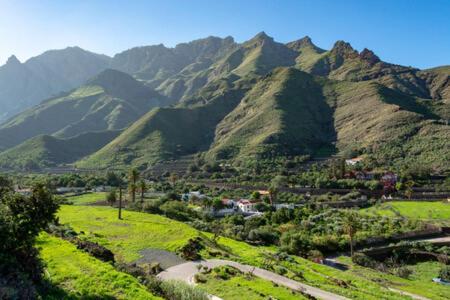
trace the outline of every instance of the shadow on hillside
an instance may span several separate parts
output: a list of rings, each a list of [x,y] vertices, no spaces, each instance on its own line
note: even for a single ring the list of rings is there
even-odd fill
[[[69,300],[77,300],[81,299],[86,300],[113,300],[117,298],[108,295],[91,295],[83,293],[71,293],[67,291],[56,285],[55,285],[48,281],[46,281],[39,287],[38,294],[45,300],[62,300],[60,299]]]

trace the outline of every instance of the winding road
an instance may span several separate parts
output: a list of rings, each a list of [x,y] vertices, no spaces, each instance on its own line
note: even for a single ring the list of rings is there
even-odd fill
[[[181,280],[193,285],[193,276],[199,272],[198,265],[202,265],[211,268],[228,265],[238,269],[243,272],[251,272],[256,276],[266,280],[268,280],[291,289],[299,291],[319,299],[328,300],[343,300],[348,298],[307,285],[293,280],[275,273],[259,268],[239,263],[232,261],[216,259],[212,259],[208,260],[204,260],[184,263],[169,268],[159,274],[158,277],[163,280],[172,280],[170,279]]]

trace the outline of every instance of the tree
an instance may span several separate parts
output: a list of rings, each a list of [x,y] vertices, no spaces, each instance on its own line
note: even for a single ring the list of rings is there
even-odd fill
[[[269,192],[270,204],[272,205],[276,202],[278,193],[279,193],[280,188],[284,187],[286,184],[287,180],[285,176],[278,175],[276,176],[275,176],[271,182],[268,192]]]
[[[137,185],[137,181],[139,180],[139,173],[137,169],[136,168],[132,168],[134,169],[131,169],[128,176],[129,186],[129,192],[131,196],[132,200],[132,202],[135,202]]]
[[[1,182],[0,195],[0,276],[3,287],[17,293],[17,295],[10,297],[20,299],[34,299],[32,284],[41,282],[43,269],[39,256],[39,252],[35,247],[35,242],[36,238],[40,232],[48,227],[48,223],[56,221],[55,213],[58,209],[58,205],[50,191],[43,184],[37,184],[33,187],[31,196],[26,197],[3,188],[5,182]],[[20,278],[19,282],[16,278]],[[28,283],[24,286],[24,282]]]
[[[106,175],[106,181],[107,185],[111,186],[118,187],[121,182],[121,178],[115,173],[110,171],[108,171]]]
[[[220,210],[220,209],[224,208],[224,205],[221,199],[219,198],[215,198],[214,200],[213,198],[212,204],[213,210],[216,211]]]
[[[349,238],[350,249],[351,257],[355,256],[354,255],[354,237],[360,225],[359,218],[359,217],[356,212],[350,211],[345,215],[345,216],[343,220],[343,229],[346,234],[348,234]]]
[[[144,201],[144,196],[147,189],[147,188],[146,184],[144,180],[140,180],[139,185],[139,190],[141,194],[141,203],[145,202]]]
[[[118,219],[121,220],[122,220],[122,200],[123,194],[122,189],[122,185],[119,185],[119,202]]]
[[[107,201],[112,207],[117,200],[116,195],[116,189],[113,189],[108,193],[107,197]]]
[[[261,196],[260,192],[256,191],[254,191],[251,195],[251,199],[256,200],[260,200]]]
[[[405,192],[404,192],[408,199],[411,200],[412,195],[413,193],[413,189],[412,189],[415,184],[412,180],[410,180],[405,183]]]
[[[170,181],[173,187],[174,187],[178,179],[178,177],[177,173],[173,172],[172,172],[169,177],[169,181]]]

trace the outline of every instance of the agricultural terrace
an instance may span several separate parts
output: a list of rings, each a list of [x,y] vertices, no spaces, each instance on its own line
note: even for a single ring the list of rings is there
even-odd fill
[[[432,221],[432,222],[450,226],[450,203],[446,202],[409,201],[401,201],[397,202],[388,202],[376,205],[365,210],[370,212],[377,213],[381,215],[392,216],[399,215],[413,219]]]
[[[215,257],[229,259],[270,269],[285,276],[328,291],[354,299],[379,299],[389,297],[389,299],[406,299],[409,298],[391,291],[368,279],[312,262],[296,256],[290,256],[290,259],[272,260],[275,247],[255,247],[246,243],[222,237],[215,243],[211,240],[212,234],[201,233],[186,224],[168,219],[158,215],[128,211],[124,211],[124,220],[118,221],[117,216],[117,210],[109,207],[62,206],[58,215],[61,223],[70,225],[78,232],[83,231],[87,239],[100,243],[114,252],[117,259],[129,262],[137,260],[141,257],[140,251],[147,249],[160,249],[175,251],[187,243],[190,238],[201,236],[205,241],[205,249],[200,253],[204,258]]]

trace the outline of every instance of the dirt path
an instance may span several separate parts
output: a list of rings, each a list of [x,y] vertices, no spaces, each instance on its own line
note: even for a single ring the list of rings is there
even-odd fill
[[[206,267],[211,268],[228,265],[236,268],[243,272],[253,272],[254,275],[263,279],[268,280],[291,289],[301,291],[319,299],[328,300],[343,300],[347,298],[298,282],[288,278],[266,270],[248,265],[241,264],[233,261],[214,259],[207,260],[192,262],[187,262],[167,269],[159,274],[158,277],[164,280],[168,280],[172,279],[181,280],[192,284],[194,275],[199,272],[197,268],[198,265],[208,266]]]

